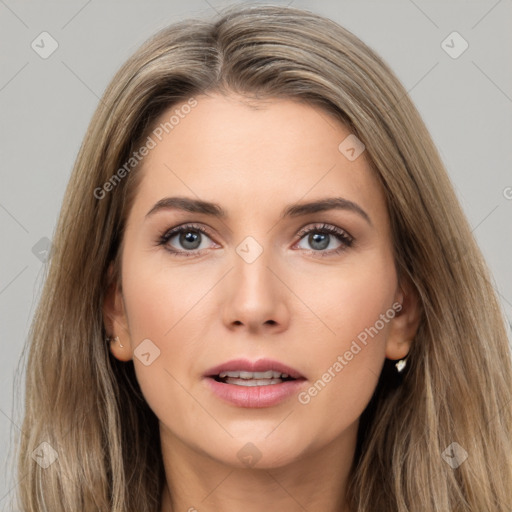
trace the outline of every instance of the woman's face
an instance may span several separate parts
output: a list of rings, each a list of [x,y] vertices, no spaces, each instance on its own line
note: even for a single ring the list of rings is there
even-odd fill
[[[390,225],[383,192],[370,169],[364,150],[348,129],[318,108],[288,100],[257,101],[250,107],[239,98],[214,95],[175,105],[157,121],[141,165],[142,180],[127,220],[122,257],[122,296],[117,288],[104,309],[125,348],[113,344],[112,351],[120,360],[133,360],[138,381],[147,402],[160,421],[163,444],[172,450],[187,450],[233,466],[275,467],[306,458],[333,443],[353,443],[359,418],[374,392],[385,358],[398,359],[407,354],[412,336],[411,315],[396,312],[405,297],[397,282],[391,242]],[[331,208],[303,206],[331,199]],[[282,379],[286,366],[297,378],[291,382]],[[225,371],[263,371],[230,375],[226,381]],[[181,225],[184,232],[168,233]],[[167,198],[182,198],[181,203]]]

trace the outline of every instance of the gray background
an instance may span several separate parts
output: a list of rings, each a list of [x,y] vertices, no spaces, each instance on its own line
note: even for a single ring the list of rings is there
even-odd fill
[[[22,413],[24,366],[18,366],[45,272],[45,264],[33,251],[34,246],[44,249],[43,237],[51,240],[63,195],[75,158],[90,119],[102,93],[114,73],[148,36],[167,24],[192,16],[206,17],[230,3],[212,0],[168,1],[108,1],[90,0],[47,2],[0,0],[0,174],[1,178],[0,197],[0,330],[2,352],[0,362],[0,510],[12,510],[15,483],[11,435],[20,428]],[[495,286],[510,324],[512,317],[512,227],[512,0],[434,1],[419,0],[383,1],[311,1],[273,2],[305,8],[331,18],[352,31],[382,56],[402,81],[422,115],[441,154],[474,233],[493,273]],[[469,43],[468,49],[457,58],[449,57],[440,44],[455,30]],[[44,60],[30,45],[45,30],[59,43],[56,51]],[[455,51],[462,46],[455,40]]]

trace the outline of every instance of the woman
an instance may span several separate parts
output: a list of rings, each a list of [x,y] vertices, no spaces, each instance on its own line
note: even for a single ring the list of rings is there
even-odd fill
[[[19,458],[21,510],[146,511],[316,510],[349,512],[508,511],[512,506],[511,414],[512,360],[502,318],[487,270],[429,134],[401,84],[377,55],[349,32],[328,19],[298,9],[262,6],[232,8],[212,23],[190,20],[166,28],[141,47],[116,74],[98,106],[76,161],[57,227],[49,273],[31,331],[25,413]]]

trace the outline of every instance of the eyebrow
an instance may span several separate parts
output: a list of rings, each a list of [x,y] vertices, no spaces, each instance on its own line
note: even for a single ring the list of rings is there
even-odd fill
[[[309,202],[289,204],[281,213],[280,219],[293,218],[330,210],[344,210],[354,212],[363,218],[368,224],[373,225],[369,215],[356,203],[341,197],[331,197]],[[147,218],[162,210],[175,209],[193,213],[208,215],[222,219],[226,219],[229,215],[219,204],[192,198],[184,197],[167,197],[158,201],[148,212],[145,217]]]

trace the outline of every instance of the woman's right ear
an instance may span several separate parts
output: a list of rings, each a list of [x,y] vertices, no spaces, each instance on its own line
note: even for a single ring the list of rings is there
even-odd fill
[[[132,358],[131,349],[131,342],[123,299],[120,287],[117,279],[114,279],[114,264],[111,262],[107,274],[107,280],[108,284],[103,303],[103,320],[107,335],[110,339],[119,338],[119,342],[109,341],[110,350],[115,357],[123,361],[128,361]]]

